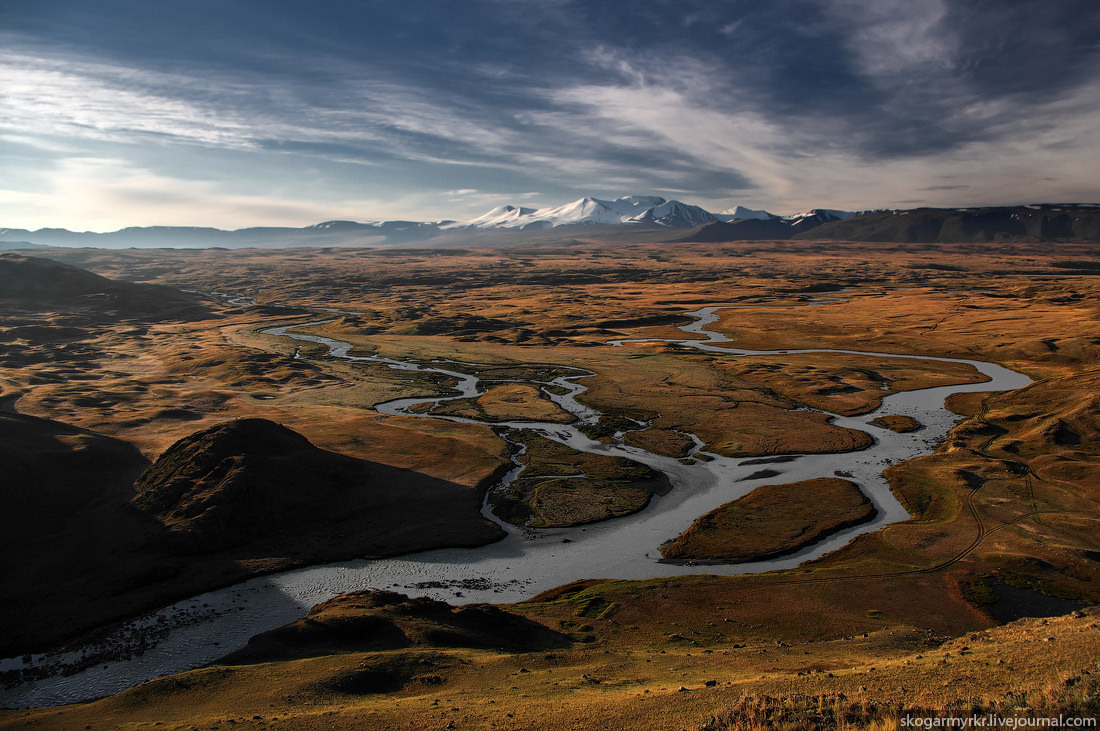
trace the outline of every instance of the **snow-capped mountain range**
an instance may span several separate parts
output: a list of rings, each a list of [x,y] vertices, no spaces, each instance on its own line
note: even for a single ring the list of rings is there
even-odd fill
[[[585,197],[564,205],[536,208],[507,205],[499,206],[480,216],[464,221],[329,221],[300,228],[286,227],[254,227],[228,231],[206,227],[170,226],[130,227],[111,232],[76,232],[57,228],[33,230],[0,228],[0,249],[10,249],[28,245],[117,247],[202,247],[381,246],[410,244],[438,237],[441,244],[448,235],[470,235],[482,231],[535,231],[572,226],[640,226],[651,231],[655,228],[685,229],[734,221],[775,221],[778,228],[796,227],[801,230],[823,223],[851,218],[852,212],[822,209],[784,217],[739,206],[715,214],[697,206],[656,196],[631,195],[611,200]]]
[[[718,220],[725,222],[736,220],[771,220],[779,217],[764,210],[756,210],[738,205],[733,208],[714,214]]]
[[[764,211],[739,206],[717,213],[712,213],[700,207],[660,197],[633,195],[611,200],[586,197],[563,205],[536,209],[509,205],[500,206],[470,220],[442,225],[443,230],[506,229],[534,230],[573,225],[589,225],[639,223],[657,224],[674,228],[694,227],[717,221],[728,222],[734,220],[785,220],[795,223],[814,216],[831,220],[843,220],[856,214],[851,212],[828,209],[815,209],[809,212],[783,217]]]
[[[441,226],[443,230],[466,229],[517,229],[526,230],[543,229],[569,225],[590,225],[636,223],[648,223],[680,228],[698,226],[721,219],[716,215],[696,206],[653,196],[628,196],[612,200],[605,200],[587,197],[563,205],[536,209],[506,205],[495,208],[483,215],[464,222],[457,222]]]

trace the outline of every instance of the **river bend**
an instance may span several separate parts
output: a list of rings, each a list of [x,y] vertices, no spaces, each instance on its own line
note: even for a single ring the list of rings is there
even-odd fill
[[[876,443],[866,450],[842,454],[800,455],[768,466],[782,474],[768,478],[748,479],[759,468],[751,459],[709,455],[714,459],[688,464],[623,443],[608,444],[588,438],[576,427],[596,422],[599,412],[576,401],[591,373],[582,369],[542,385],[558,387],[544,393],[578,420],[570,425],[524,421],[494,422],[501,429],[527,428],[581,451],[627,457],[668,475],[674,489],[636,514],[600,523],[564,529],[520,529],[505,525],[509,535],[499,542],[474,549],[445,549],[380,560],[356,560],[309,567],[253,579],[170,605],[133,620],[101,644],[72,651],[1,660],[0,671],[42,667],[55,673],[49,677],[0,690],[0,706],[23,707],[70,703],[112,694],[155,677],[204,665],[244,645],[251,636],[303,617],[311,606],[342,593],[370,588],[388,589],[455,602],[516,602],[567,582],[589,578],[641,579],[690,574],[745,574],[792,568],[844,546],[855,537],[909,517],[881,475],[887,466],[932,452],[960,417],[944,408],[945,397],[957,393],[1013,390],[1031,383],[1026,376],[994,364],[971,360],[846,350],[795,349],[756,351],[733,348],[727,336],[706,328],[716,321],[721,305],[688,312],[696,321],[680,328],[687,338],[666,340],[705,351],[742,356],[832,352],[866,356],[967,363],[989,378],[988,382],[925,389],[888,395],[876,411],[853,417],[831,415],[835,425],[872,432]],[[659,544],[682,533],[699,516],[764,484],[832,476],[838,473],[857,483],[878,510],[874,520],[839,532],[799,552],[773,560],[729,565],[687,565],[660,563]],[[397,399],[375,407],[383,414],[479,423],[472,419],[410,412],[411,405],[477,396],[482,391],[478,377],[446,367],[447,361],[417,362],[351,355],[350,343],[297,332],[301,324],[271,328],[263,332],[329,347],[329,356],[354,361],[382,363],[394,369],[434,372],[454,379],[457,395]],[[107,647],[124,650],[141,637],[142,652],[70,673],[85,655]],[[919,431],[903,434],[868,426],[870,421],[883,413],[911,416],[924,426]],[[623,339],[610,344],[620,346],[644,340]],[[486,506],[485,516],[497,520]],[[504,480],[515,479],[516,468]]]

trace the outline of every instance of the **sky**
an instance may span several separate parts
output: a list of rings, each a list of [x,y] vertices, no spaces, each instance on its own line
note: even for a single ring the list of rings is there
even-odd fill
[[[0,226],[104,231],[140,225],[303,226],[326,220],[464,220],[506,203],[536,207],[592,196],[657,195],[721,211],[739,204],[783,214],[818,207],[850,209],[1100,201],[1100,5],[1093,0],[582,0],[318,0],[310,3],[286,0],[0,0]]]

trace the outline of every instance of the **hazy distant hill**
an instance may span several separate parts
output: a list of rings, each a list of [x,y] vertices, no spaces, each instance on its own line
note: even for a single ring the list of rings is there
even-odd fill
[[[439,224],[402,221],[391,221],[360,223],[349,221],[329,221],[301,228],[283,227],[254,227],[228,231],[210,227],[180,227],[168,226],[130,227],[111,232],[75,232],[64,229],[48,228],[31,231],[24,229],[0,229],[0,248],[20,248],[21,243],[42,246],[117,248],[208,248],[212,247],[241,248],[255,247],[266,248],[349,246],[383,246],[423,240],[439,234]]]
[[[184,312],[193,317],[201,317],[206,311],[195,296],[167,286],[131,283],[109,279],[83,269],[44,258],[25,256],[13,253],[0,254],[0,301],[5,301],[10,308],[33,311],[57,309],[91,311],[125,317],[146,318],[158,318]]]
[[[947,209],[925,208],[874,212],[839,221],[825,223],[794,236],[799,239],[819,239],[908,243],[956,242],[961,243],[1018,239],[1036,241],[1074,240],[1079,241],[1100,241],[1100,206],[1092,205],[1047,204],[1023,206]]]

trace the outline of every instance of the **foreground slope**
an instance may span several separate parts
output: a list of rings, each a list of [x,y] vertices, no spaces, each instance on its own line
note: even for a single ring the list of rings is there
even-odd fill
[[[0,720],[8,728],[91,728],[154,725],[162,727],[327,729],[382,728],[648,729],[805,728],[864,728],[875,722],[894,725],[905,712],[952,711],[956,714],[1089,717],[1098,713],[1100,622],[1092,610],[1050,619],[1026,620],[948,640],[913,628],[899,627],[821,642],[744,640],[699,646],[681,638],[654,636],[648,628],[623,641],[608,642],[601,630],[575,641],[522,617],[522,606],[502,610],[473,606],[456,610],[428,601],[378,593],[343,597],[315,608],[310,619],[264,635],[231,662],[152,681],[102,701],[57,709],[0,712]]]

